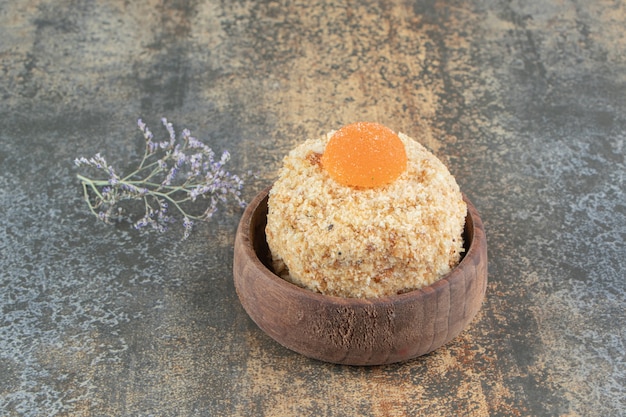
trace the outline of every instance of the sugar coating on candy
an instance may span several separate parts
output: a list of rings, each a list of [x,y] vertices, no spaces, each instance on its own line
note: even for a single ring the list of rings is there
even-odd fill
[[[321,159],[322,166],[336,182],[346,186],[368,188],[378,187],[393,182],[406,169],[407,159],[405,148],[398,135],[388,128],[380,124],[369,122],[357,122],[343,127],[333,134],[327,144]]]
[[[429,285],[440,279],[458,264],[463,248],[462,236],[467,210],[457,183],[444,164],[418,142],[401,133],[397,134],[406,151],[407,161],[406,167],[395,180],[377,187],[362,187],[346,186],[333,179],[323,161],[335,131],[319,138],[307,140],[288,154],[269,195],[266,235],[271,254],[274,272],[298,286],[327,295],[361,298],[375,298],[409,291]]]

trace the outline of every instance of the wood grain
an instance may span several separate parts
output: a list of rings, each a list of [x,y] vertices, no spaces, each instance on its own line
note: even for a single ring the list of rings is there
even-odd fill
[[[477,211],[467,198],[468,212],[465,229],[466,253],[460,264],[449,274],[429,287],[403,294],[375,299],[358,299],[327,296],[297,287],[274,274],[269,267],[269,251],[264,234],[267,212],[268,187],[255,197],[243,215],[236,234],[233,272],[236,290],[243,306],[254,322],[271,337],[284,346],[311,358],[333,363],[351,365],[378,365],[404,361],[430,352],[449,342],[463,330],[479,310],[485,295],[487,280],[487,250],[485,232]]]

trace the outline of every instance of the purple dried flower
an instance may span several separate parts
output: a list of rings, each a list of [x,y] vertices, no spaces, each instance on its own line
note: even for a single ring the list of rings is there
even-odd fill
[[[184,217],[183,221],[184,233],[184,239],[188,238],[193,227],[193,221],[191,221],[188,217]]]
[[[138,220],[133,224],[133,227],[138,230],[143,228],[149,225],[152,221],[148,216],[144,216]]]
[[[92,179],[82,175],[78,175],[83,187],[85,199],[91,211],[101,220],[107,223],[122,219],[130,221],[135,229],[149,228],[162,232],[167,229],[167,225],[176,220],[170,211],[183,216],[183,238],[187,238],[194,225],[194,220],[209,220],[217,210],[218,203],[226,203],[229,197],[236,201],[241,208],[246,204],[240,198],[243,179],[224,170],[223,166],[229,161],[230,155],[227,151],[223,152],[219,160],[215,162],[215,155],[211,148],[192,136],[188,129],[182,129],[180,142],[176,143],[176,134],[172,124],[164,118],[161,121],[168,134],[168,140],[155,143],[153,134],[140,118],[137,123],[145,139],[146,145],[145,153],[137,169],[127,176],[120,176],[99,153],[89,159],[82,157],[74,159],[75,166],[90,168],[100,173],[105,179]],[[119,204],[134,200],[140,202],[145,209],[143,216],[133,219],[131,214],[124,217],[125,212]],[[193,214],[197,209],[191,204],[200,199],[207,201],[207,206],[198,214]]]
[[[153,136],[152,132],[148,129],[145,123],[143,123],[142,119],[138,119],[138,125],[140,129],[143,133],[147,143],[152,142]]]
[[[176,165],[169,170],[168,174],[161,184],[163,186],[170,186],[172,182],[178,173],[179,169],[180,168]]]
[[[161,120],[164,126],[168,132],[170,137],[170,145],[173,146],[175,142],[175,132],[171,123],[168,122],[166,118],[162,118]]]

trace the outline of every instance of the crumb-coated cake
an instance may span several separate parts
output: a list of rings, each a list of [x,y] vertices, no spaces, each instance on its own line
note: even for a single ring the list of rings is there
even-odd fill
[[[396,133],[377,123],[358,122],[314,139],[305,140],[285,157],[277,179],[269,193],[266,235],[275,273],[294,284],[323,294],[343,297],[374,298],[406,292],[429,285],[441,278],[457,265],[463,251],[463,233],[467,209],[458,185],[444,164],[421,144],[402,133]]]

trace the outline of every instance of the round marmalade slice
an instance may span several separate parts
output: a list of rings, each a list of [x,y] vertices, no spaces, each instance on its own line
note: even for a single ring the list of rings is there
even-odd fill
[[[364,188],[373,188],[385,185],[394,181],[406,170],[407,160],[405,146],[396,133],[382,125],[370,122],[357,122],[343,127],[332,135],[321,158],[322,166],[336,182],[346,186]]]

